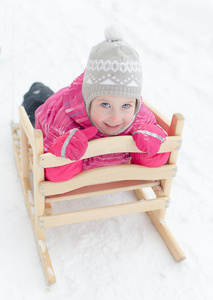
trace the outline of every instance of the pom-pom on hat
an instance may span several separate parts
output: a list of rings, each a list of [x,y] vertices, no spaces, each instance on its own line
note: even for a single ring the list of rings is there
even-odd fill
[[[118,24],[112,23],[114,24],[111,24],[106,27],[104,32],[106,40],[110,42],[118,41],[120,40],[121,42],[124,38],[124,31],[123,27],[119,24]]]
[[[136,109],[135,116],[138,112],[141,104],[140,94],[141,96],[142,82],[142,70],[140,60],[137,52],[128,44],[123,40],[124,36],[124,29],[118,24],[113,23],[105,28],[105,40],[92,48],[89,57],[85,72],[82,88],[82,93],[88,115],[89,115],[91,101],[97,96],[106,95],[114,95],[126,97],[132,97],[137,99],[136,104]]]

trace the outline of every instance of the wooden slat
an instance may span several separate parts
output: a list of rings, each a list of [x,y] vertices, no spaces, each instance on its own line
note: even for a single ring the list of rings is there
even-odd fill
[[[35,131],[29,119],[23,106],[20,106],[19,109],[20,118],[20,122],[23,127],[24,130],[31,145],[35,144],[34,143],[34,131]]]
[[[120,136],[118,137],[111,137],[94,140],[89,142],[88,148],[85,154],[81,159],[84,159],[98,155],[103,155],[113,153],[131,152],[135,152],[139,153],[141,152],[136,146],[132,136]],[[43,168],[60,166],[75,162],[65,158],[57,157],[51,153],[41,154],[39,160],[40,166],[45,167]],[[174,137],[172,136],[166,138],[166,141],[162,144],[160,148],[159,153],[169,152],[174,151],[177,147],[181,147],[182,138],[179,136]]]
[[[182,249],[174,237],[172,233],[167,225],[165,221],[160,221],[156,216],[155,212],[151,211],[147,211],[147,213],[155,226],[159,233],[163,239],[174,258],[177,262],[178,262],[182,261],[186,259],[186,256]]]
[[[44,173],[44,169],[41,169],[38,163],[37,156],[38,158],[39,154],[43,153],[43,136],[41,131],[39,130],[34,130],[34,142],[32,146],[34,155],[35,153],[38,154],[33,157],[33,181],[34,191],[35,211],[35,215],[36,229],[38,230],[37,234],[39,239],[43,240],[45,239],[45,235],[44,230],[41,230],[41,229],[38,222],[38,218],[43,215],[44,215],[45,205],[45,199],[41,192],[40,193],[39,186],[40,182],[44,181],[45,180]]]
[[[15,135],[20,128],[20,127],[19,123],[14,123],[12,120],[11,125],[12,134]]]
[[[168,227],[165,221],[166,220],[159,219],[158,215],[158,211],[147,211],[148,216],[149,216],[153,223],[156,228],[166,244],[171,253],[175,259],[175,260],[179,262],[185,259],[186,258],[185,254],[176,240]],[[141,190],[136,190],[138,191],[135,191],[138,198],[140,200],[142,199],[150,201],[150,200],[147,199],[147,195]]]
[[[46,243],[46,240],[43,240],[36,238],[37,245],[39,253],[41,260],[44,273],[46,281],[48,285],[53,284],[56,282],[56,278],[55,275],[50,258],[48,250]]]
[[[28,157],[30,165],[30,169],[33,170],[33,152],[32,152],[28,150]]]
[[[164,197],[162,198],[158,198],[154,200],[146,201],[136,201],[131,203],[127,203],[115,205],[110,205],[110,206],[87,209],[79,211],[75,211],[67,213],[62,213],[49,216],[45,216],[40,218],[40,220],[45,228],[70,224],[82,222],[87,221],[100,219],[112,217],[134,213],[141,212],[150,211],[163,208],[165,205],[165,203],[168,199],[168,197]]]
[[[21,170],[22,168],[21,177],[24,179],[29,177],[29,170],[28,153],[28,141],[27,136],[21,123],[20,128],[20,146],[21,154],[20,152],[21,164]]]
[[[161,113],[153,106],[147,101],[143,99],[143,102],[153,113],[154,114],[158,124],[160,126],[168,133],[169,132],[170,124],[170,120],[165,116]]]
[[[12,121],[11,126],[12,139],[13,145],[13,149],[16,163],[17,169],[20,177],[21,179],[21,168],[20,157],[20,138],[18,132],[19,128],[19,124],[13,123]],[[18,141],[16,140],[14,139],[17,138],[18,138]],[[18,144],[17,142],[18,142],[19,142]]]
[[[32,225],[38,249],[42,264],[44,272],[45,277],[48,284],[56,283],[55,282],[56,280],[49,254],[48,250],[46,246],[46,242],[45,239],[41,240],[40,238],[39,240],[38,228],[34,213],[36,209],[34,206],[34,210],[32,213],[32,206],[30,197],[33,195],[29,178],[30,177],[24,178],[21,166],[21,161],[18,157],[18,154],[14,151],[16,159],[17,168],[19,172],[20,179],[22,186],[25,198],[25,200],[28,210]],[[31,130],[28,122],[26,120],[26,125],[24,121],[21,123],[26,134],[28,139],[32,142],[33,142],[34,138],[33,136],[35,131],[29,132]],[[23,113],[21,112],[20,116],[22,119],[22,116],[26,115],[25,111]],[[28,155],[24,158],[22,159],[25,159],[28,163]],[[12,131],[12,135],[13,135],[15,131],[13,126]],[[27,150],[28,148],[28,143],[26,146]],[[19,129],[19,126],[16,127]],[[35,198],[34,201],[36,202]],[[42,236],[44,235],[39,235]]]
[[[157,186],[160,182],[152,181],[147,181],[132,180],[128,181],[123,181],[106,183],[95,185],[85,186],[81,188],[74,190],[64,194],[49,196],[46,199],[46,203],[56,202],[61,201],[75,199],[79,198],[92,196],[96,195],[100,195],[104,193],[114,193],[123,191],[127,191],[136,189],[140,189],[144,187],[153,187]]]
[[[178,113],[176,114],[174,114],[172,118],[171,125],[169,131],[169,136],[182,136],[183,129],[185,120],[182,114]],[[178,158],[179,151],[178,151],[174,149],[171,154],[169,159],[169,163],[176,163],[177,161],[177,156]]]
[[[40,183],[40,191],[44,192],[45,196],[64,193],[81,187],[100,183],[117,181],[124,180],[149,180],[164,179],[169,178],[176,174],[176,165],[166,165],[159,167],[152,168],[136,165],[116,165],[118,166],[102,167],[85,171],[83,171],[70,180],[61,182],[56,182],[44,181]]]

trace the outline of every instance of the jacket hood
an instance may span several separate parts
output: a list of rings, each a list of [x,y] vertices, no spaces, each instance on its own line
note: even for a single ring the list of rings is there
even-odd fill
[[[72,119],[79,125],[84,128],[87,128],[94,125],[90,119],[90,118],[87,113],[84,101],[82,94],[82,86],[84,77],[84,73],[83,73],[75,79],[69,87],[63,98],[63,105],[65,109],[65,111],[69,116]],[[133,119],[129,125],[116,135],[122,135],[127,134],[131,131],[133,123],[137,117],[137,115],[135,115]],[[96,134],[100,137],[107,137],[107,135],[101,132],[98,127],[99,132]]]

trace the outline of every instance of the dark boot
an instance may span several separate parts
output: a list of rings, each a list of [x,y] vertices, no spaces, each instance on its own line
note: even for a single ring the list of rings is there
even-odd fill
[[[33,126],[35,127],[35,112],[37,108],[41,105],[54,93],[50,88],[39,82],[35,82],[30,88],[28,92],[24,95],[24,99],[22,103],[22,107],[23,105]]]

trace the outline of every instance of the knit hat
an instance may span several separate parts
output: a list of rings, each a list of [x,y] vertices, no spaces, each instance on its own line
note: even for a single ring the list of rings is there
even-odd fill
[[[122,27],[117,24],[110,24],[105,30],[105,40],[93,47],[90,53],[85,72],[82,88],[82,93],[88,115],[89,115],[90,106],[91,102],[95,97],[103,95],[113,95],[136,98],[136,109],[135,116],[138,112],[141,104],[140,98],[142,85],[142,69],[138,54],[132,47],[123,40],[124,32]]]

